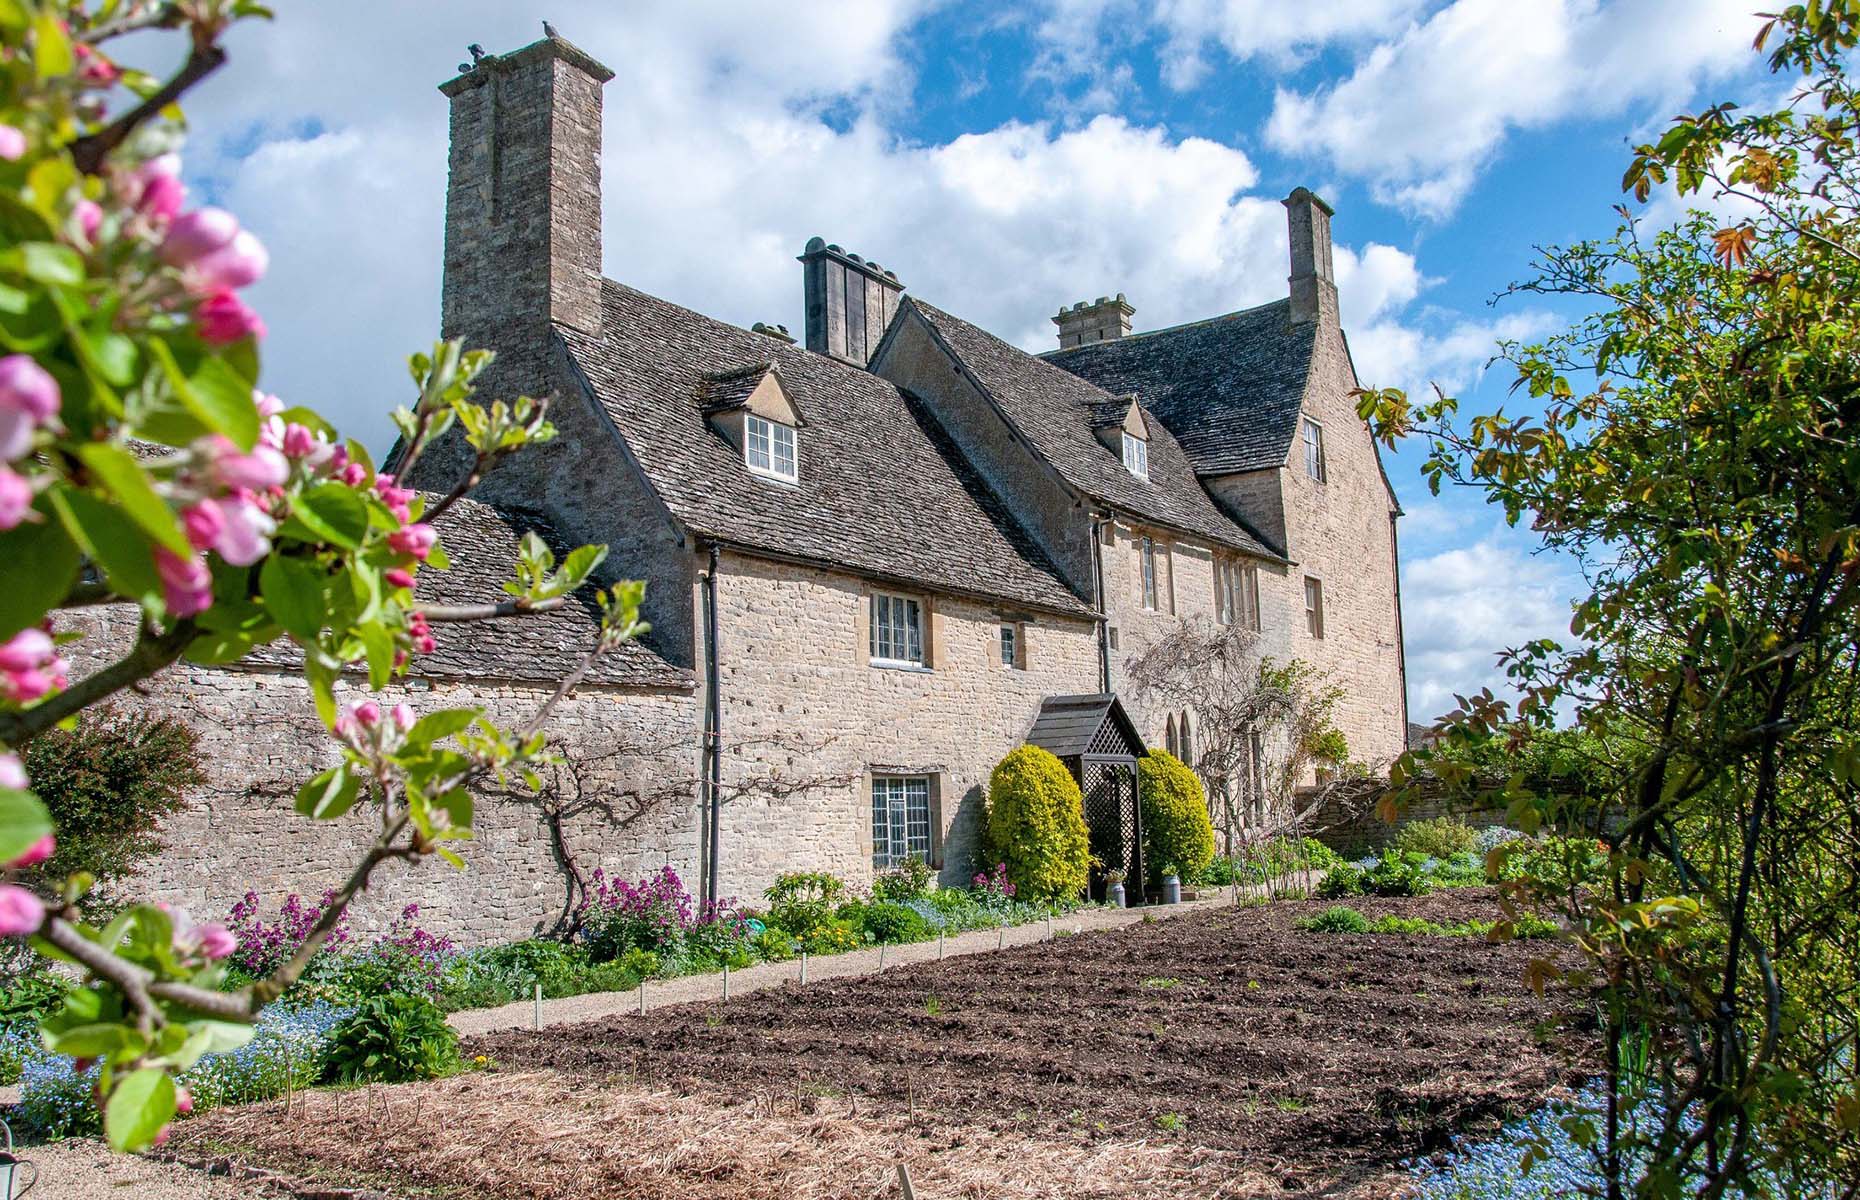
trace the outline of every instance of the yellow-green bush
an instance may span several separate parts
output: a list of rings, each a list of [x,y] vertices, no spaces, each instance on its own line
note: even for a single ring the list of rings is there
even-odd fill
[[[989,782],[987,812],[988,844],[1006,868],[1020,900],[1072,898],[1089,883],[1090,846],[1079,787],[1060,760],[1044,749],[1024,745],[1009,753],[994,769]]]
[[[1153,750],[1138,761],[1146,867],[1152,878],[1160,879],[1165,867],[1173,866],[1184,880],[1194,880],[1211,864],[1214,848],[1213,831],[1205,792],[1199,778],[1180,759],[1164,751]]]

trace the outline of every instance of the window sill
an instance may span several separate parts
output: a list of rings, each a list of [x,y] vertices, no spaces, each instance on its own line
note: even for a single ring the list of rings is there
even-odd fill
[[[781,475],[772,471],[767,471],[751,466],[746,466],[746,470],[754,478],[773,483],[791,486],[798,486],[798,475],[791,477]]]
[[[921,663],[899,660],[877,659],[869,659],[869,666],[876,669],[891,670],[915,673],[928,674],[933,673],[931,668]]]

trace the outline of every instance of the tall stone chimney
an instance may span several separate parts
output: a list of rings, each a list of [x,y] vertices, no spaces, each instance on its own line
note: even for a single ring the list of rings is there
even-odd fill
[[[865,367],[895,313],[904,285],[890,272],[817,236],[808,241],[799,260],[804,266],[805,348]]]
[[[600,174],[602,87],[615,73],[566,40],[552,36],[506,55],[481,56],[439,89],[450,99],[450,153],[445,238],[442,325],[444,337],[464,336],[478,344],[501,345],[512,329],[552,320],[592,333],[601,325]]]
[[[1288,211],[1291,318],[1294,324],[1315,322],[1326,316],[1334,322],[1338,319],[1338,300],[1333,269],[1331,222],[1334,210],[1319,196],[1302,186],[1295,189],[1283,202]]]
[[[1062,310],[1051,320],[1057,326],[1060,350],[1096,342],[1117,340],[1131,333],[1131,317],[1135,311],[1120,291],[1114,298],[1101,297],[1090,303],[1082,301]]]

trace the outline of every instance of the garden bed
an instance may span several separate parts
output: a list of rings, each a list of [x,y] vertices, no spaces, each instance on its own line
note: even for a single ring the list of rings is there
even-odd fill
[[[1475,939],[1304,933],[1294,923],[1325,905],[1303,902],[1189,914],[1178,919],[718,1003],[694,1004],[579,1026],[477,1038],[465,1050],[522,1070],[384,1090],[380,1103],[426,1114],[404,1137],[425,1138],[438,1121],[459,1151],[429,1160],[398,1144],[395,1120],[382,1116],[380,1130],[354,1128],[361,1105],[317,1098],[291,1122],[230,1109],[182,1125],[176,1143],[322,1177],[380,1183],[384,1149],[406,1188],[467,1192],[490,1163],[504,1163],[540,1197],[601,1196],[650,1181],[659,1196],[880,1195],[867,1153],[895,1154],[962,1188],[919,1195],[1242,1195],[1385,1188],[1401,1161],[1445,1147],[1453,1133],[1482,1132],[1535,1105],[1569,1074],[1551,1042],[1562,1011],[1522,987],[1522,968],[1545,944],[1490,944]],[[617,1111],[647,1095],[674,1110],[714,1114],[685,1128],[675,1119],[614,1137],[602,1120],[569,1121],[570,1108],[485,1123],[472,1119],[485,1088],[577,1096],[590,1113]],[[1491,913],[1492,893],[1480,888],[1411,899],[1362,899],[1360,909],[1455,922]],[[848,1139],[839,1173],[796,1149],[817,1119],[820,1137]],[[1057,1172],[1050,1187],[1029,1179],[1016,1165],[1042,1162]]]

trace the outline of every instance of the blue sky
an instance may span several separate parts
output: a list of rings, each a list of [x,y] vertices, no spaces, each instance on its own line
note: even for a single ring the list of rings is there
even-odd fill
[[[527,0],[282,0],[277,22],[236,31],[231,65],[199,91],[186,163],[195,196],[231,206],[271,247],[273,273],[253,294],[274,330],[266,345],[267,385],[379,445],[387,439],[386,411],[407,396],[402,361],[437,330],[447,111],[436,89],[475,42],[502,52],[539,37],[541,17],[618,72],[606,93],[603,238],[606,274],[730,321],[801,323],[799,247],[816,232],[886,264],[915,292],[1033,350],[1051,345],[1050,314],[1071,301],[1123,290],[1142,330],[1238,309],[1283,295],[1286,269],[1282,195],[1303,183],[1333,203],[1345,324],[1364,383],[1417,387],[1437,379],[1474,407],[1503,403],[1504,376],[1479,371],[1500,336],[1539,337],[1570,316],[1540,301],[1487,302],[1528,268],[1533,246],[1606,234],[1630,143],[1704,102],[1776,95],[1749,46],[1757,24],[1747,0],[1375,0],[1316,5],[1267,0],[1042,0],[1021,4],[864,0],[858,3]],[[1499,684],[1492,657],[1503,645],[1566,633],[1568,601],[1581,582],[1465,495],[1429,499],[1410,452],[1388,462],[1405,510],[1403,557],[1412,705],[1417,718],[1442,711],[1453,692]]]

